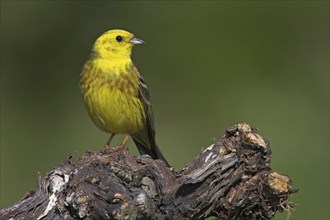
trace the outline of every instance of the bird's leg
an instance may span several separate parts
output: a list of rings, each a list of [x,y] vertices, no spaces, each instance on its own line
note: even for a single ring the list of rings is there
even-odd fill
[[[106,141],[106,145],[103,147],[109,147],[112,140],[115,135],[116,134],[112,133],[111,134],[107,142]]]
[[[124,146],[123,147],[127,144],[126,143],[128,140],[130,136],[128,135],[126,135],[125,138],[120,145],[120,146]]]

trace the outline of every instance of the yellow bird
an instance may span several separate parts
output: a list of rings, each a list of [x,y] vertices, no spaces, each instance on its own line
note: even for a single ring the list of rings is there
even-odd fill
[[[167,165],[169,165],[157,146],[155,139],[155,134],[154,119],[150,101],[150,96],[147,87],[143,78],[131,60],[131,52],[134,45],[141,44],[145,42],[137,38],[132,34],[124,30],[114,29],[106,32],[99,37],[94,44],[90,58],[84,65],[80,78],[80,85],[84,103],[90,117],[97,127],[106,132],[111,134],[106,146],[110,146],[111,141],[115,134],[125,134],[127,135],[121,145],[124,147],[130,135],[131,136],[141,154],[148,154],[154,159],[162,159]]]

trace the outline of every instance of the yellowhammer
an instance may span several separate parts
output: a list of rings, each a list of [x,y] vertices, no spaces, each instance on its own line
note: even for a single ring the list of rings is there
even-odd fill
[[[133,46],[144,42],[125,30],[109,30],[100,36],[94,44],[90,58],[84,65],[80,78],[80,82],[81,90],[85,106],[90,117],[98,128],[106,132],[110,133],[111,135],[106,145],[109,146],[111,141],[115,134],[128,134],[122,143],[123,147],[127,141],[129,136],[131,136],[141,154],[148,154],[154,159],[161,159],[168,164],[158,148],[155,139],[155,134],[154,119],[150,101],[150,96],[146,85],[143,78],[131,60],[131,53]]]

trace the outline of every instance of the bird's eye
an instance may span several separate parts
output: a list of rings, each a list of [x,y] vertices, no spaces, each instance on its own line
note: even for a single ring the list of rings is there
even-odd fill
[[[119,43],[120,42],[123,40],[123,37],[119,35],[116,37],[116,39]]]

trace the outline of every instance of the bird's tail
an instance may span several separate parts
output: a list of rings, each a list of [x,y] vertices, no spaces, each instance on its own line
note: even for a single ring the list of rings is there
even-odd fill
[[[170,166],[169,164],[159,149],[156,143],[153,144],[150,149],[145,146],[142,144],[137,140],[133,138],[133,140],[137,147],[140,154],[146,154],[150,155],[153,159],[160,159],[164,161],[169,168]]]

